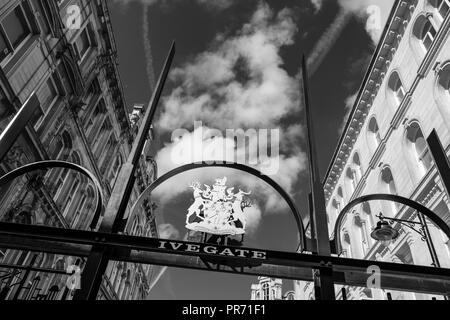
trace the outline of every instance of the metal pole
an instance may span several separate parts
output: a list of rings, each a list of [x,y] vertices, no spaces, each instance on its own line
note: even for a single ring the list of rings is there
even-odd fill
[[[433,130],[427,139],[427,142],[437,168],[439,174],[445,188],[449,197],[450,195],[450,165],[445,151],[437,134],[436,130]]]
[[[24,130],[27,124],[35,113],[40,104],[38,99],[34,92],[33,92],[16,114],[12,120],[5,129],[0,135],[0,163],[3,159],[7,153],[17,140],[17,139]]]
[[[342,296],[342,300],[345,300],[343,301],[347,300],[347,294],[346,289],[344,286],[341,290]]]
[[[431,234],[428,227],[424,216],[419,211],[418,216],[419,220],[421,224],[422,229],[424,233],[424,239],[427,244],[428,248],[429,249],[433,264],[433,266],[440,268],[441,266],[434,245],[432,241]]]
[[[311,239],[309,251],[314,254],[317,254],[317,240],[315,234],[314,212],[314,209],[312,195],[313,194],[309,193],[308,198],[309,209],[310,219],[310,223],[309,221]],[[305,229],[305,233],[306,231],[308,229]]]
[[[316,241],[316,247],[318,255],[327,256],[331,256],[327,217],[324,192],[319,173],[314,133],[313,119],[310,107],[307,66],[305,57],[303,54],[302,61],[303,92],[304,98],[305,110],[307,121],[309,156],[311,195],[312,202],[314,233]],[[316,297],[325,300],[335,300],[335,293],[331,263],[323,261],[323,267],[318,270],[314,274],[318,277],[317,282],[317,286],[320,292],[316,292]]]
[[[158,81],[157,85],[145,114],[137,136],[127,161],[122,167],[105,211],[105,215],[102,221],[99,231],[106,233],[115,233],[123,231],[125,224],[123,220],[135,182],[135,173],[139,165],[139,161],[143,151],[144,144],[147,139],[149,130],[154,118],[158,105],[175,53],[175,42],[173,42]],[[81,289],[76,291],[74,296],[74,300],[96,300],[101,283],[110,258],[111,249],[101,245],[97,245],[92,247],[91,253],[87,260],[86,264],[81,277]]]
[[[427,225],[426,220],[422,213],[419,212],[418,215],[424,233],[424,237],[428,247],[432,260],[433,266],[439,268],[441,267],[439,259],[432,240],[431,234]],[[448,295],[444,295],[444,300],[449,300],[450,298]]]

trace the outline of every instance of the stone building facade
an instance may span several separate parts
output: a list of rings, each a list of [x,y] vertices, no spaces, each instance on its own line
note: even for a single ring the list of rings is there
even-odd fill
[[[281,279],[274,279],[267,277],[258,277],[258,284],[251,284],[251,300],[259,301],[266,300],[294,300],[295,295],[295,291],[289,291],[284,294],[282,293],[283,289],[283,283]]]
[[[418,233],[397,224],[392,225],[401,233],[399,237],[387,247],[369,236],[378,221],[377,215],[381,212],[384,216],[417,221],[417,212],[409,208],[386,201],[368,202],[354,208],[344,217],[337,234],[333,234],[336,220],[340,211],[352,200],[366,194],[389,193],[412,199],[426,206],[439,215],[446,223],[450,225],[450,207],[449,198],[434,164],[426,140],[432,130],[436,130],[446,152],[450,153],[450,0],[400,0],[395,2],[390,18],[372,60],[325,178],[324,184],[329,222],[330,238],[340,237],[343,249],[340,255],[344,257],[430,266],[432,262],[427,246]],[[450,268],[450,241],[444,234],[428,221],[429,227],[441,266]],[[347,299],[386,299],[389,293],[379,289],[357,288],[347,288]],[[297,299],[310,299],[314,297],[312,283],[295,282]],[[390,292],[391,299],[431,299],[430,296],[417,293]],[[337,298],[342,299],[341,287],[336,286]]]
[[[116,46],[106,0],[0,0],[0,133],[22,105],[34,92],[41,104],[23,133],[0,165],[0,176],[27,163],[43,160],[63,160],[81,165],[93,173],[101,183],[105,197],[103,205],[106,205],[122,165],[127,159],[142,116],[143,106],[134,110],[133,117],[129,117],[116,61]],[[86,230],[97,230],[102,218],[93,216],[96,198],[94,186],[83,176],[68,169],[54,169],[27,174],[0,190],[0,221]],[[74,291],[68,284],[69,277],[66,273],[68,268],[78,268],[82,272],[85,261],[81,258],[4,249],[0,249],[0,295],[2,299],[15,299],[46,300],[71,299]],[[104,277],[99,299],[145,299],[148,293],[153,267],[126,263],[111,262]],[[157,236],[152,203],[146,202],[135,216],[129,217],[125,233],[144,236]],[[157,169],[154,160],[143,153],[132,197],[132,202],[155,178]],[[151,133],[147,144],[151,144]],[[56,269],[56,273],[45,272]]]

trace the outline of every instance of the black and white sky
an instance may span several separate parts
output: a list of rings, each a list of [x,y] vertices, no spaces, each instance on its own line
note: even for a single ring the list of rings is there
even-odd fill
[[[121,75],[128,105],[147,103],[172,40],[176,40],[177,51],[169,81],[165,89],[155,125],[157,137],[153,152],[158,164],[160,175],[182,164],[207,157],[221,159],[226,138],[207,139],[198,132],[216,129],[224,133],[226,129],[280,129],[280,166],[278,172],[271,177],[289,192],[302,212],[307,212],[308,176],[304,127],[305,119],[301,103],[299,75],[302,53],[306,53],[311,73],[311,100],[315,125],[321,175],[325,174],[345,122],[393,4],[394,0],[111,0],[110,8],[118,49]],[[294,219],[280,197],[264,183],[255,178],[232,170],[218,169],[203,169],[183,174],[169,181],[156,190],[154,197],[159,206],[157,213],[163,223],[160,227],[160,236],[183,239],[186,233],[184,222],[187,209],[192,202],[192,193],[188,185],[195,180],[210,184],[218,177],[229,176],[228,184],[252,191],[253,208],[248,212],[249,230],[244,244],[248,247],[294,251],[299,243]],[[254,277],[230,275],[168,268],[161,276],[150,294],[149,299],[250,299],[250,284],[258,280]],[[192,151],[174,161],[174,151],[202,142],[208,153]],[[175,142],[170,137],[175,129],[186,129],[185,134]],[[284,281],[284,292],[292,288],[291,281]],[[194,121],[202,121],[202,128],[194,127]],[[247,152],[238,148],[237,152]]]

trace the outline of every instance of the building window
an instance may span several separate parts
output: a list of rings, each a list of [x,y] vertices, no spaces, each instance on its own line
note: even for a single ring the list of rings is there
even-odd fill
[[[388,87],[392,93],[395,101],[395,105],[398,106],[401,104],[406,94],[406,92],[401,80],[397,72],[393,72],[389,78]]]
[[[406,134],[407,141],[410,146],[416,161],[419,165],[419,170],[421,171],[422,175],[426,173],[431,167],[433,161],[432,156],[422,132],[422,131],[418,123],[415,122],[409,125],[407,129]]]
[[[369,142],[375,151],[376,150],[382,141],[381,136],[379,131],[379,127],[377,121],[373,116],[369,122],[368,129]]]
[[[450,0],[433,0],[435,1],[430,1],[432,5],[436,8],[439,14],[442,19],[446,19],[445,18],[450,9]]]
[[[67,214],[73,202],[73,201],[77,194],[78,188],[80,181],[77,179],[76,179],[73,184],[71,189],[67,196],[64,207],[64,211],[63,215],[64,217],[68,215]]]
[[[338,187],[337,194],[342,200],[343,198],[343,192],[342,187]]]
[[[416,21],[413,27],[413,34],[421,43],[422,48],[427,52],[431,47],[434,40],[436,36],[437,32],[430,19],[424,15],[421,15]]]
[[[342,245],[343,249],[342,254],[347,258],[352,258],[351,245],[351,241],[348,232],[344,232],[343,234]]]
[[[388,167],[386,167],[381,170],[381,181],[383,185],[384,189],[386,189],[388,193],[392,194],[393,195],[398,195],[396,186],[391,169]],[[386,206],[386,201],[382,202],[386,211],[391,211],[393,217],[399,206],[399,204],[395,202],[389,201],[388,202],[389,206]]]
[[[80,218],[83,211],[83,209],[86,203],[86,199],[87,199],[86,195],[84,194],[78,206],[73,219],[71,226],[72,228],[76,228]]]
[[[269,283],[266,282],[262,284],[263,298],[262,300],[270,300],[270,287]]]
[[[119,172],[119,170],[122,165],[122,159],[120,155],[118,156],[117,156],[114,164],[110,172],[110,174],[108,178],[111,187],[113,187],[116,178]]]
[[[89,33],[89,26],[87,26],[79,35],[76,41],[75,42],[75,48],[77,52],[79,60],[82,61],[85,57],[87,53],[92,45],[92,42]]]
[[[2,60],[7,56],[16,50],[24,40],[28,38],[31,34],[31,28],[27,20],[25,12],[22,6],[23,5],[19,5],[14,9],[1,21],[0,26],[0,60]]]
[[[423,29],[422,31],[421,38],[423,45],[427,51],[429,50],[433,42],[436,35],[436,30],[432,24],[431,21],[428,20],[425,24]]]
[[[389,192],[390,193],[394,195],[397,195],[397,191],[396,187],[392,173],[391,169],[389,167],[385,167],[381,172],[381,178],[382,180],[386,185]]]
[[[356,188],[358,183],[357,179],[356,172],[353,168],[349,167],[350,168],[347,168],[346,174],[349,184],[351,193],[352,195]]]
[[[355,170],[357,181],[359,182],[363,176],[363,170],[362,168],[359,154],[356,152],[353,157],[353,166]]]
[[[37,96],[40,103],[40,108],[37,110],[33,120],[35,131],[39,128],[48,112],[58,99],[59,94],[54,81],[52,75],[41,87],[37,92]]]
[[[356,215],[355,218],[354,222],[357,230],[358,230],[359,234],[362,244],[362,252],[364,256],[369,248],[370,244],[369,240],[370,236],[370,235],[367,229],[366,222],[366,221],[362,219],[359,215]]]

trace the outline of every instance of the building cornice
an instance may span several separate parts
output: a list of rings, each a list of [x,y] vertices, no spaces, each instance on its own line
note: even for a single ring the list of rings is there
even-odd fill
[[[326,201],[329,201],[338,181],[353,150],[354,145],[360,133],[379,90],[389,68],[391,62],[407,27],[415,7],[409,0],[397,0],[394,5],[389,17],[380,41],[376,49],[360,89],[355,103],[332,159],[324,180],[324,186]]]

